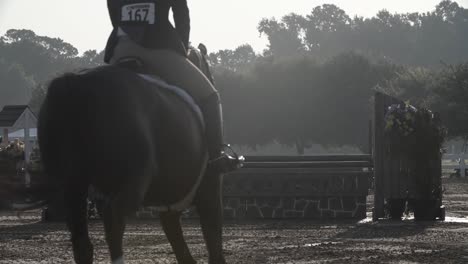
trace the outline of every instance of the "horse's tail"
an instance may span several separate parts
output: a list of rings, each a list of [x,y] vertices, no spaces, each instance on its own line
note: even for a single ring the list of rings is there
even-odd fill
[[[126,177],[146,165],[153,154],[152,126],[150,120],[153,116],[144,114],[156,107],[152,91],[146,88],[146,83],[137,75],[130,71],[112,66],[104,66],[80,73],[69,73],[55,79],[50,83],[47,94],[39,115],[38,130],[39,147],[44,168],[48,187],[55,190],[72,185],[83,188],[90,185],[95,185],[103,192],[108,192],[121,187],[127,179]]]
[[[39,146],[44,172],[40,181],[43,188],[37,189],[42,193],[36,193],[36,198],[47,199],[49,195],[55,193],[64,179],[60,177],[64,172],[68,158],[63,155],[66,151],[63,150],[71,147],[73,139],[67,138],[74,135],[70,129],[70,124],[79,124],[81,120],[76,120],[76,112],[81,110],[85,105],[79,106],[73,98],[77,98],[82,90],[80,87],[81,79],[80,75],[68,73],[52,80],[48,87],[48,90],[40,111],[38,121],[38,136]],[[73,125],[73,129],[83,129],[81,128]],[[87,101],[81,101],[84,105]]]

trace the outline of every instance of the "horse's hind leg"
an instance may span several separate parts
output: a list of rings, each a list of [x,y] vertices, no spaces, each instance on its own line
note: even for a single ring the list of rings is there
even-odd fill
[[[67,226],[71,233],[71,237],[73,248],[74,259],[77,264],[89,264],[93,263],[93,247],[90,240],[88,232],[87,205],[87,188],[75,185],[70,187],[65,191],[66,217]]]
[[[222,244],[222,220],[223,215],[221,186],[222,182],[222,175],[208,170],[198,191],[196,199],[196,206],[199,214],[202,230],[208,250],[209,258],[209,264],[222,264],[226,263],[224,258]]]
[[[185,264],[192,264],[196,263],[192,256],[184,239],[180,221],[181,213],[179,212],[161,212],[160,217],[161,223],[168,239],[173,249],[177,259],[178,263]]]
[[[134,170],[132,181],[125,184],[126,188],[105,202],[103,213],[106,242],[108,243],[111,259],[113,264],[123,264],[123,239],[125,228],[127,215],[136,210],[144,198],[144,195],[151,179],[151,175],[148,168],[143,170],[144,166],[137,164],[132,164],[130,168],[142,168],[141,174]]]
[[[103,217],[105,232],[105,236],[107,244],[108,244],[112,262],[114,264],[123,264],[123,238],[125,227],[125,215],[123,211],[119,206],[115,199],[106,203],[103,213]]]

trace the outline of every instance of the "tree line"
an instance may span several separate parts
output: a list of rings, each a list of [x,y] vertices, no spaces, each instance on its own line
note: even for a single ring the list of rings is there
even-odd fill
[[[248,43],[232,50],[221,50],[208,54],[217,86],[222,96],[227,140],[231,143],[255,147],[275,140],[283,144],[294,146],[300,154],[310,143],[318,143],[325,145],[355,145],[363,150],[367,149],[368,122],[372,115],[371,100],[374,90],[380,90],[420,106],[427,107],[439,111],[452,136],[465,135],[468,131],[468,50],[464,47],[468,46],[468,10],[449,0],[444,0],[437,5],[433,11],[425,13],[393,14],[383,10],[371,18],[350,17],[337,6],[327,4],[315,7],[306,17],[291,13],[279,19],[273,18],[261,20],[258,25],[258,32],[267,36],[270,45],[260,54],[256,53]],[[102,64],[102,52],[90,50],[79,56],[76,48],[60,39],[40,36],[29,30],[9,30],[0,40],[0,105],[28,102],[37,111],[42,101],[48,80],[57,74],[79,68],[89,68]]]
[[[214,66],[215,78],[223,96],[226,115],[227,135],[231,142],[253,146],[277,140],[281,143],[295,146],[300,154],[309,143],[320,143],[326,145],[354,145],[365,151],[368,144],[368,123],[372,116],[371,99],[374,91],[382,91],[418,106],[433,109],[441,114],[451,136],[465,135],[468,131],[467,100],[468,86],[467,66],[468,56],[468,10],[453,1],[443,0],[431,12],[423,13],[391,14],[385,10],[379,11],[373,18],[350,17],[345,11],[334,5],[326,4],[316,7],[306,16],[290,14],[280,18],[263,19],[258,26],[259,33],[267,35],[270,44],[262,54],[256,54],[248,43],[233,50],[222,50],[210,54],[210,62]]]
[[[72,45],[58,38],[53,38],[45,36],[38,36],[33,31],[24,29],[19,30],[15,29],[7,30],[5,35],[0,38],[0,107],[9,104],[30,104],[35,111],[37,112],[42,101],[48,81],[59,74],[79,68],[85,68],[94,67],[102,63],[103,53],[93,50],[86,51],[79,57],[78,50]]]
[[[351,18],[345,11],[330,3],[315,7],[309,15],[303,16],[292,13],[279,19],[263,19],[258,26],[259,32],[267,36],[270,44],[267,52],[276,56],[288,56],[300,53],[312,54],[319,58],[328,58],[342,52],[353,50],[375,58],[386,58],[395,63],[422,66],[431,66],[442,61],[450,64],[464,62],[468,57],[468,10],[449,0],[444,0],[439,3],[433,11],[424,13],[391,13],[385,9],[380,11],[373,18],[365,18],[357,16]]]

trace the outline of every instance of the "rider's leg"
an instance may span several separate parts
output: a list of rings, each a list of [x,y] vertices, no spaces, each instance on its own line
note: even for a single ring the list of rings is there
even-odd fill
[[[114,50],[114,54],[109,63],[114,64],[123,58],[128,57],[138,57],[145,65],[147,70],[159,76],[168,83],[175,85],[185,90],[193,97],[196,102],[201,102],[217,90],[214,87],[202,72],[186,58],[171,50],[152,50],[144,48],[129,39],[125,37],[121,37]]]
[[[211,167],[218,171],[227,172],[236,169],[241,165],[239,159],[222,154],[224,147],[223,121],[222,112],[222,108],[219,95],[217,91],[215,91],[199,103],[205,119],[206,128],[205,135],[206,133],[208,151],[210,159]]]
[[[239,160],[223,153],[224,144],[223,137],[223,127],[221,106],[218,92],[203,73],[185,57],[181,56],[175,52],[170,50],[149,50],[137,45],[129,40],[122,40],[116,47],[114,52],[115,56],[110,62],[113,63],[122,57],[133,56],[140,58],[145,65],[167,82],[182,88],[188,92],[199,105],[204,115],[206,126],[206,135],[209,155],[213,166],[225,171],[236,169],[239,165]]]

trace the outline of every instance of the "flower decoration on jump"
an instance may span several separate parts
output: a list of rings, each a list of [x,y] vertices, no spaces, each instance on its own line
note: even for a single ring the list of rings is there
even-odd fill
[[[396,104],[389,106],[385,118],[386,121],[385,130],[388,133],[396,133],[397,136],[402,137],[400,136],[406,137],[410,135],[415,132],[415,124],[417,109],[409,104],[405,103],[406,104]]]
[[[392,154],[399,155],[409,155],[415,158],[427,155],[435,155],[440,153],[442,145],[446,135],[446,129],[442,125],[438,115],[425,108],[416,108],[407,102],[403,103],[390,105],[387,109],[385,116],[385,125],[384,132],[387,138],[390,142],[389,146],[389,150]]]

